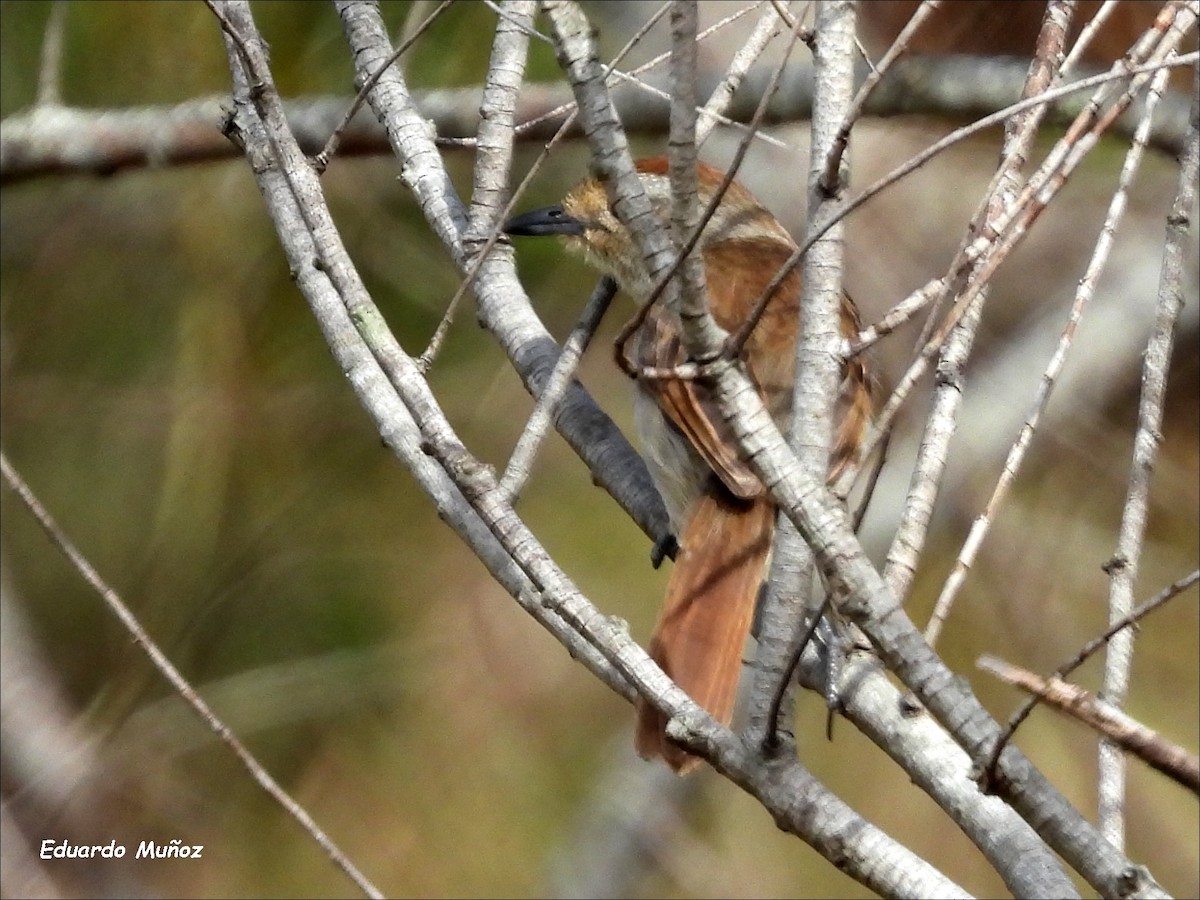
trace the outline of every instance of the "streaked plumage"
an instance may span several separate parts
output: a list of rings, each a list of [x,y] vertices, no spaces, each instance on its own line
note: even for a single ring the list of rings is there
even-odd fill
[[[774,535],[775,509],[759,480],[739,454],[731,433],[707,387],[699,380],[639,379],[634,418],[646,461],[668,509],[680,546],[649,652],[677,684],[722,723],[731,721],[745,640]],[[797,246],[787,232],[745,187],[733,181],[696,246],[704,262],[711,311],[720,326],[732,332],[748,317],[753,304]],[[612,211],[603,184],[590,178],[573,188],[559,206],[517,217],[505,226],[511,234],[560,234],[567,248],[610,277],[641,304],[654,288],[631,236]],[[744,349],[742,361],[782,430],[789,427],[801,282],[797,268],[780,283]],[[872,410],[869,379],[860,360],[846,364],[830,463],[831,480],[855,459]],[[669,368],[685,360],[673,313],[657,302],[634,337],[633,354],[642,367]],[[685,772],[700,762],[666,739],[663,719],[650,705],[639,703],[636,744],[643,757],[662,756],[676,771]],[[666,157],[654,157],[636,164],[656,213],[668,228],[671,200]],[[702,163],[698,169],[700,206],[705,207],[723,180],[721,172]],[[860,329],[857,312],[849,297],[842,304],[842,332],[849,337]]]

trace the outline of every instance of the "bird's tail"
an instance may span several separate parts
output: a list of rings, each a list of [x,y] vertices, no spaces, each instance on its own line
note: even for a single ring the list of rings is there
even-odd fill
[[[716,486],[695,501],[670,578],[664,606],[650,643],[650,654],[676,684],[725,726],[731,722],[742,662],[742,655],[770,548],[775,520],[774,507],[765,495],[750,501],[738,501]],[[684,774],[701,762],[666,739],[666,719],[645,701],[639,701],[635,743],[639,754],[647,759],[662,757],[677,773]]]

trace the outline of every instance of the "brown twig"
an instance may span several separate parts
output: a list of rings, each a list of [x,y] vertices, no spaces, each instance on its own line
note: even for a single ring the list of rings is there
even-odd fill
[[[1166,587],[1152,598],[1112,625],[1102,634],[1086,644],[1077,654],[1054,670],[1052,677],[1065,678],[1110,641],[1113,636],[1134,625],[1161,606],[1200,581],[1200,570],[1196,570]],[[985,792],[995,783],[997,761],[1018,727],[1023,723],[1040,700],[1035,696],[1028,699],[1010,718],[1004,729],[998,736],[978,778]]]
[[[405,38],[403,42],[365,81],[348,107],[341,120],[331,133],[324,147],[312,160],[318,172],[323,173],[340,145],[342,137],[351,120],[361,107],[370,91],[378,82],[383,73],[399,59],[434,22],[453,4],[456,0],[445,0]]]
[[[1113,705],[1095,697],[1092,693],[1057,676],[1044,678],[1028,670],[985,654],[976,662],[979,668],[1029,693],[1035,698],[1088,725],[1123,750],[1131,752],[1154,768],[1200,795],[1200,757],[1132,718]]]
[[[853,99],[825,161],[825,166],[820,182],[823,189],[829,194],[837,183],[837,174],[850,137],[851,130],[861,115],[867,101],[890,67],[908,48],[908,42],[940,4],[941,0],[924,0],[901,30],[878,64],[872,64],[864,52],[863,57],[870,65],[870,72]]]

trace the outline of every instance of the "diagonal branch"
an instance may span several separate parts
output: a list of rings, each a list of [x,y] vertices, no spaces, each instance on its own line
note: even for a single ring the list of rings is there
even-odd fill
[[[1133,753],[1150,766],[1200,795],[1200,758],[1124,713],[1119,708],[1056,676],[1044,678],[1034,673],[985,654],[977,663],[979,668],[1023,690],[1052,707],[1079,720],[1102,734],[1106,741],[1122,752]]]
[[[454,263],[465,275],[470,269],[471,257],[462,241],[467,215],[454,192],[425,118],[420,113],[401,73],[390,67],[367,100],[384,124],[401,166],[402,177],[411,188],[430,225],[449,250]],[[555,415],[553,424],[588,466],[596,482],[609,492],[654,541],[668,532],[667,515],[642,461],[617,428],[578,384],[571,384]],[[480,322],[498,339],[528,390],[537,397],[549,377],[560,352],[534,311],[517,278],[511,250],[497,247],[483,259],[475,286]],[[352,0],[337,3],[347,38],[354,52],[360,78],[367,78],[390,54],[390,43],[376,6]]]
[[[383,898],[384,894],[357,868],[346,854],[317,824],[303,807],[283,789],[209,706],[191,684],[173,664],[114,589],[108,585],[60,527],[4,454],[0,452],[0,469],[7,484],[21,499],[54,543],[121,622],[152,664],[184,702],[233,753],[255,782],[298,823],[365,895],[372,898]]]

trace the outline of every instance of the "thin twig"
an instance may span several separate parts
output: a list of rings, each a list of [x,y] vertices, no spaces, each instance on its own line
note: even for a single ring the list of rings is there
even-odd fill
[[[861,451],[829,487],[835,494],[844,499],[848,496],[859,478],[867,461],[874,459],[854,517],[854,529],[857,533],[882,472],[894,426],[894,419],[869,434],[869,440],[864,442],[866,449]],[[946,279],[942,277],[929,282],[898,303],[875,324],[864,329],[852,338],[843,340],[839,354],[846,360],[862,352],[906,322],[946,292]]]
[[[1120,620],[1114,623],[1099,636],[1086,644],[1070,659],[1055,669],[1052,675],[1064,679],[1126,628],[1130,628],[1155,610],[1200,581],[1200,570],[1196,570],[1174,582]],[[1004,749],[1011,741],[1018,727],[1022,724],[1039,702],[1036,696],[1027,699],[1010,718],[1003,731],[999,734],[979,775],[980,784],[986,790],[995,782],[997,762]]]
[[[473,262],[449,301],[439,323],[425,348],[417,359],[418,369],[423,373],[428,373],[441,349],[462,299],[471,287],[486,261],[490,251],[500,239],[502,234],[499,229],[493,229],[477,253]],[[515,209],[528,187],[535,179],[543,165],[574,123],[576,114],[573,112],[541,149],[538,156],[512,194],[498,218],[501,224]]]
[[[783,749],[779,735],[785,724],[782,720],[785,699],[791,696],[788,688],[794,677],[805,651],[811,643],[831,607],[832,597],[827,591],[821,603],[810,617],[804,630],[783,667],[783,676],[772,695],[766,718],[766,728],[762,741],[763,748],[768,754],[777,753]],[[831,656],[839,650],[829,646],[827,650]]]
[[[1116,8],[1120,0],[1104,0],[1101,6],[1085,24],[1060,68],[1060,78],[1073,71],[1075,66],[1080,60],[1084,52],[1107,19]]]
[[[251,55],[245,37],[233,24],[230,20],[225,7],[225,0],[204,0],[205,4],[216,18],[221,26],[223,32],[232,43],[242,61],[246,64],[248,72],[253,72],[249,62]],[[251,93],[256,93],[262,90],[262,81],[252,80],[247,84],[247,90]]]
[[[340,144],[342,135],[357,112],[365,101],[368,93],[373,89],[385,71],[396,62],[456,0],[443,0],[435,10],[409,34],[401,44],[364,82],[346,111],[341,121],[331,134],[324,148],[314,158],[313,162],[318,172],[324,172]],[[409,31],[406,24],[405,33]]]
[[[553,41],[548,36],[534,28],[531,23],[524,18],[513,15],[509,10],[495,0],[483,0],[486,6],[494,12],[498,18],[507,20],[515,24],[520,31],[528,37],[534,38],[552,47]]]
[[[924,0],[901,30],[878,64],[872,64],[864,51],[862,55],[870,67],[870,72],[853,99],[842,123],[825,162],[825,168],[821,178],[822,188],[828,192],[837,182],[837,174],[850,137],[851,129],[861,116],[864,105],[891,66],[907,49],[912,37],[938,7],[942,0]]]
[[[67,3],[62,0],[56,0],[51,4],[44,34],[34,108],[55,107],[61,105],[62,54],[66,20]]]
[[[1183,243],[1195,239],[1188,237],[1188,223],[1195,200],[1200,150],[1200,91],[1196,91],[1192,103],[1192,129],[1186,153],[1180,164],[1180,184],[1168,221],[1155,318],[1144,356],[1141,393],[1128,486],[1114,557],[1105,568],[1110,577],[1109,620],[1118,620],[1130,612],[1147,523],[1150,487],[1159,444],[1171,353],[1183,301]],[[1104,740],[1100,747],[1099,825],[1115,847],[1124,846],[1124,762],[1118,748]],[[1123,704],[1128,688],[1133,652],[1133,633],[1124,631],[1108,646],[1102,691],[1105,699],[1119,708]]]
[[[528,478],[538,449],[548,430],[552,416],[568,387],[593,335],[617,290],[617,284],[608,278],[602,278],[587,303],[578,321],[563,344],[561,353],[537,400],[498,486],[514,505],[523,485]]]
[[[12,466],[4,453],[0,451],[0,469],[6,482],[35,517],[54,544],[118,619],[155,668],[209,729],[232,751],[255,782],[299,824],[304,830],[329,856],[332,862],[346,874],[367,897],[382,899],[384,895],[357,868],[348,857],[300,805],[280,786],[209,706],[152,639],[116,591],[109,586],[61,528],[21,476]]]
[[[502,237],[500,227],[521,197],[519,190],[504,201],[510,174],[513,148],[512,137],[516,100],[524,74],[529,39],[536,7],[533,2],[509,3],[510,9],[497,10],[499,21],[495,30],[492,54],[487,71],[481,104],[471,204],[463,242],[475,255],[470,267],[456,289],[426,348],[417,360],[418,369],[424,374],[429,371],[449,331],[461,300],[473,285],[491,250]],[[543,160],[569,126],[569,121],[564,123],[538,157]],[[532,170],[526,177],[521,188],[532,178]],[[483,234],[482,246],[475,249]]]
[[[397,45],[402,44],[409,40],[428,18],[428,11],[433,5],[433,0],[413,0],[409,4],[402,24],[394,41]]]
[[[992,656],[984,655],[977,662],[977,667],[1029,693],[1054,708],[1086,724],[1104,736],[1105,741],[1125,751],[1132,753],[1154,768],[1200,795],[1200,757],[1132,718],[1118,708],[1087,691],[1058,677],[1045,678]]]
[[[725,74],[704,105],[696,131],[697,148],[702,147],[718,123],[718,116],[724,113],[751,65],[758,60],[766,47],[778,32],[781,19],[777,11],[772,7],[763,12],[746,42],[733,57]]]
[[[685,351],[704,346],[705,341],[719,342],[720,338],[710,313],[705,269],[699,255],[682,252],[687,237],[699,234],[701,230],[698,194],[698,153],[696,129],[698,117],[696,79],[698,63],[697,40],[698,6],[696,0],[672,0],[670,21],[671,51],[669,70],[672,93],[668,141],[669,177],[672,198],[670,221],[672,238],[679,260],[672,268],[680,273],[679,306],[680,335]]]
[[[857,334],[845,340],[840,351],[843,356],[847,358],[860,354],[910,320],[919,312],[935,300],[947,288],[944,278],[939,277],[928,282],[895,305],[875,323],[865,328]]]
[[[1124,214],[1128,189],[1143,157],[1151,118],[1169,72],[1164,69],[1155,76],[1142,122],[1128,151],[1098,239],[1084,275],[1078,283],[1077,291],[1055,351],[1043,374],[1029,411],[1003,465],[1003,469],[985,508],[973,525],[936,602],[925,632],[926,639],[931,645],[935,643],[957,595],[999,509],[1015,480],[1058,378],[1065,364],[1084,312],[1089,305],[1112,248],[1115,234]]]
[[[614,71],[611,77],[617,80],[633,83],[646,93],[665,101],[671,101],[671,96],[668,92],[620,71]],[[750,126],[746,123],[739,122],[722,114],[713,113],[713,117],[717,124],[745,133],[750,133]],[[788,148],[786,142],[772,136],[758,132],[757,137],[764,142],[780,148]]]

